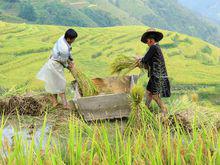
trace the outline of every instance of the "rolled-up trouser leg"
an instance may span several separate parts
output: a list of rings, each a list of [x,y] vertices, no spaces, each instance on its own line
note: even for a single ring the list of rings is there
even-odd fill
[[[155,94],[157,95],[152,95],[153,99],[153,101],[154,99],[160,108],[161,108],[162,112],[167,112],[167,109],[159,94]]]
[[[152,93],[150,91],[146,90],[146,100],[145,105],[147,106],[149,110],[151,110],[151,106],[150,106],[153,98],[152,95]]]

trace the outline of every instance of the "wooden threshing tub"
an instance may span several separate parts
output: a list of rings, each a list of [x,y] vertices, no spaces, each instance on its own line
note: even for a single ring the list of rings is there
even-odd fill
[[[99,120],[110,119],[128,117],[130,113],[130,105],[128,96],[133,85],[137,82],[138,76],[134,75],[132,76],[127,76],[123,78],[116,77],[112,77],[101,79],[103,78],[97,78],[93,79],[94,84],[96,85],[100,92],[98,96],[82,97],[80,96],[77,83],[75,83],[74,88],[76,94],[74,100],[75,105],[79,114],[82,115],[86,122],[87,121]]]

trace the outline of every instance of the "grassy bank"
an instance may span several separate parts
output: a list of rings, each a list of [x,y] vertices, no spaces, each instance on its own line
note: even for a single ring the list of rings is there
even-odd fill
[[[0,138],[4,140],[0,142],[1,154],[0,160],[2,164],[219,164],[220,160],[220,135],[215,124],[219,119],[220,114],[215,111],[201,107],[189,97],[185,95],[177,99],[167,102],[169,108],[169,120],[161,118],[160,114],[156,114],[157,108],[154,109],[154,113],[149,112],[143,105],[139,96],[132,94],[132,111],[135,112],[138,108],[142,112],[138,114],[141,120],[133,120],[133,124],[128,123],[131,120],[124,120],[106,121],[91,123],[86,123],[82,120],[70,112],[67,116],[60,110],[48,109],[48,114],[43,117],[29,118],[29,122],[26,116],[18,116],[18,122],[14,128],[20,133],[14,134],[11,143],[6,139],[2,138],[5,123],[10,123],[10,120],[15,121],[13,117],[7,121],[3,116],[0,131]],[[185,123],[177,118],[173,117],[174,113],[188,111],[195,116],[189,119],[189,123]],[[28,123],[33,125],[30,138],[26,139],[21,132],[22,127],[29,128]],[[37,142],[34,135],[37,128],[36,123],[40,123],[41,133]],[[51,125],[50,129],[46,130],[46,124]]]

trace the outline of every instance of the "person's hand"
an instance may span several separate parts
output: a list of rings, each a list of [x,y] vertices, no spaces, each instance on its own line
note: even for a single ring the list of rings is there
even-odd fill
[[[140,69],[141,65],[141,58],[139,57],[135,57],[136,61],[136,67],[139,67]]]
[[[68,69],[70,70],[74,69],[75,66],[73,62],[69,62],[68,65]]]
[[[137,56],[136,55],[135,59],[140,61],[142,58],[143,57]]]

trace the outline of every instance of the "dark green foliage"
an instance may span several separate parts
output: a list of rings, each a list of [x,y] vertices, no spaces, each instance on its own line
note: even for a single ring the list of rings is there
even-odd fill
[[[20,22],[24,22],[24,20],[22,18],[7,14],[5,12],[1,11],[0,12],[0,20],[2,21],[13,22],[17,22],[15,23]]]
[[[18,6],[17,6],[20,2],[20,0],[4,0],[2,1],[4,2],[0,1],[0,8],[3,7],[1,8],[7,11],[14,10],[18,8]]]
[[[154,13],[148,12],[142,17],[142,22],[143,22],[149,26],[166,29],[168,30],[172,30],[191,35],[199,37],[205,40],[207,40],[213,43],[219,42],[217,36],[216,38],[216,34],[218,37],[220,34],[219,34],[217,26],[216,26],[202,18],[200,18],[190,11],[183,7],[179,5],[176,1],[170,0],[165,1],[157,0],[147,0],[149,1],[145,1],[145,5],[149,7],[150,7],[150,9],[154,11]]]
[[[211,54],[212,52],[211,48],[209,46],[205,46],[204,49],[203,47],[201,51],[204,53]]]
[[[215,58],[214,57],[209,55],[209,54],[202,52],[198,51],[200,52],[196,52],[196,54],[185,54],[184,56],[185,58],[197,60],[206,65],[211,65],[216,64]],[[175,55],[172,53],[168,53],[169,56]]]
[[[19,4],[24,7],[23,3],[26,0],[5,0],[1,1],[0,8],[6,13],[14,17],[18,17],[18,15],[26,20],[37,23],[42,24],[70,25],[95,27],[96,26],[110,26],[123,25],[144,24],[148,26],[180,32],[193,36],[199,37],[215,45],[219,45],[220,41],[220,29],[219,25],[213,23],[200,16],[195,15],[194,13],[180,5],[177,1],[169,0],[165,1],[157,0],[144,0],[146,1],[138,0],[100,0],[96,1],[92,0],[85,0],[82,6],[78,5],[74,5],[75,1],[67,0],[63,1],[57,0],[44,1],[28,0],[30,14],[21,14],[17,6]],[[7,17],[1,20],[7,21],[10,20],[18,22],[17,20]],[[34,12],[31,8],[31,4],[35,8]],[[90,7],[88,6],[92,3],[94,6]],[[24,12],[27,13],[27,8]]]
[[[196,59],[200,60],[203,64],[208,65],[213,65],[215,62],[214,58],[208,54],[207,53],[203,54],[205,53],[197,53],[196,55]]]
[[[43,24],[50,24],[65,25],[69,26],[71,25],[75,25],[84,27],[89,26],[92,24],[90,20],[89,20],[84,16],[76,9],[73,9],[66,6],[61,3],[55,2],[51,2],[53,3],[48,3],[44,5],[44,9],[40,15],[38,19],[38,23]]]
[[[188,38],[183,39],[181,42],[186,42],[184,43],[192,44],[192,41]]]
[[[177,34],[174,34],[176,35],[170,38],[175,42],[179,42],[179,37],[181,37]]]
[[[104,10],[100,10],[94,9],[86,8],[82,10],[87,16],[95,22],[96,22],[98,26],[104,27],[111,26],[121,25],[121,23],[119,19],[112,16],[111,13],[103,11]]]
[[[3,1],[11,3],[20,2],[20,0],[3,0]]]
[[[93,60],[94,59],[100,57],[102,54],[102,52],[98,52],[92,55]]]
[[[29,21],[36,21],[37,17],[37,16],[33,7],[29,2],[23,2],[25,3],[21,3],[20,11],[19,13],[19,17],[20,17]]]
[[[169,43],[165,44],[161,44],[161,46],[160,44],[161,48],[167,49],[174,48],[178,47],[178,44],[174,43]]]

